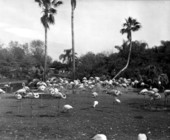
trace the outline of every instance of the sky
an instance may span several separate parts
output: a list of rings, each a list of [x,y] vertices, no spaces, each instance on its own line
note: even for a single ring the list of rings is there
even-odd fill
[[[77,0],[77,5],[75,11],[75,17],[74,21],[75,25],[75,50],[78,54],[80,56],[90,51],[95,53],[106,52],[114,52],[117,50],[113,47],[116,45],[121,45],[123,41],[127,39],[125,35],[120,34],[120,30],[126,18],[130,16],[136,19],[141,23],[142,27],[139,31],[133,33],[133,40],[137,40],[142,41],[148,43],[149,47],[158,46],[161,40],[170,40],[170,1],[166,0],[98,0]],[[40,21],[40,18],[42,15],[41,9],[38,4],[33,1],[35,0],[0,0],[0,6],[1,4],[0,13],[0,43],[7,44],[11,41],[17,41],[20,43],[28,43],[32,41],[38,39],[44,41],[44,29]],[[55,60],[59,60],[59,55],[63,53],[64,49],[71,49],[71,11],[70,0],[63,0],[63,5],[59,6],[57,10],[57,14],[55,16],[55,25],[51,25],[48,31],[48,54]]]

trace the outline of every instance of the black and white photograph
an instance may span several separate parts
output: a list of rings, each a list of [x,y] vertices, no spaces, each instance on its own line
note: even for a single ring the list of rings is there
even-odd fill
[[[170,140],[170,0],[0,0],[0,110],[0,140]]]

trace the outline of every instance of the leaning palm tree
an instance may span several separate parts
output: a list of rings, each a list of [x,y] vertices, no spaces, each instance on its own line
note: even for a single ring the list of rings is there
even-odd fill
[[[75,80],[75,54],[74,56],[75,52],[74,41],[74,11],[76,7],[76,0],[71,0],[71,25],[72,39],[72,50],[73,64],[73,80]]]
[[[114,79],[120,75],[126,68],[127,70],[127,68],[129,64],[131,54],[132,46],[132,32],[137,31],[141,28],[141,25],[137,20],[130,17],[129,18],[124,20],[126,20],[126,23],[123,24],[123,29],[120,30],[120,31],[122,34],[127,33],[127,38],[130,46],[129,48],[129,52],[127,62],[124,68],[119,71],[114,77]]]
[[[40,4],[38,5],[42,8],[43,16],[41,18],[41,23],[43,24],[45,31],[45,53],[44,68],[43,78],[44,82],[46,78],[47,62],[47,29],[49,29],[49,24],[53,24],[55,23],[54,14],[58,13],[57,12],[56,8],[63,3],[61,2],[63,1],[53,0],[36,0],[34,1]]]

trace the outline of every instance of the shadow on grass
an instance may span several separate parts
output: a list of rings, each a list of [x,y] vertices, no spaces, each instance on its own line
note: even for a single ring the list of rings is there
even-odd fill
[[[163,104],[159,104],[161,103],[151,105],[148,103],[149,104],[144,103],[146,104],[135,103],[137,102],[133,103],[129,103],[128,105],[132,108],[136,110],[132,110],[136,112],[137,112],[141,110],[142,111],[147,111],[158,112],[162,112],[160,111],[164,112],[162,111],[166,112],[170,112],[170,105],[166,105],[166,106]]]
[[[84,108],[79,109],[81,110],[88,110],[92,108],[93,107],[86,107]]]
[[[134,116],[135,119],[144,119],[144,117],[140,115],[138,116]]]
[[[55,115],[45,114],[41,114],[43,115],[38,115],[38,117],[57,117]]]
[[[27,117],[24,115],[15,115],[18,117]]]
[[[50,106],[48,106],[39,106],[39,108],[46,108]]]
[[[6,114],[13,114],[13,112],[11,111],[7,111]]]

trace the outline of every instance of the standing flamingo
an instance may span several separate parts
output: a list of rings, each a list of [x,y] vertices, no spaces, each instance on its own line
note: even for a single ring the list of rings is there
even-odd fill
[[[53,91],[51,91],[52,96],[56,98],[58,101],[58,111],[59,113],[60,103],[61,98],[62,99],[66,99],[66,95],[58,91],[58,90],[59,89],[55,90],[55,87]]]

